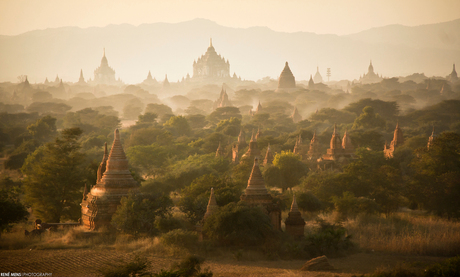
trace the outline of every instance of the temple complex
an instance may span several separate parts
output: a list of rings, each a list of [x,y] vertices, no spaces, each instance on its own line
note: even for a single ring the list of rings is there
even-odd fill
[[[293,199],[293,200],[290,211],[289,211],[287,219],[285,221],[286,233],[291,235],[295,237],[303,237],[304,235],[304,228],[306,224],[304,219],[302,217],[297,204],[295,195],[294,194]]]
[[[205,54],[198,58],[198,60],[194,61],[193,66],[193,78],[200,78],[204,79],[209,78],[226,78],[230,77],[230,66],[228,60],[226,62],[224,58],[217,54],[212,44],[212,39],[210,39],[210,44]]]
[[[99,67],[94,71],[94,82],[97,84],[101,84],[112,85],[117,84],[117,82],[115,78],[115,70],[108,65],[108,61],[105,54],[105,48],[104,51],[103,58],[101,59],[101,63]]]
[[[156,79],[152,77],[150,70],[147,77],[142,83],[142,84],[149,85],[157,85],[158,83]]]
[[[296,107],[295,107],[293,112],[291,116],[292,119],[294,123],[297,123],[301,121],[302,119],[302,118],[298,111]]]
[[[370,61],[370,64],[368,68],[368,73],[363,74],[359,81],[363,84],[377,83],[383,80],[383,78],[374,72],[374,67],[373,69],[372,61]]]
[[[265,157],[263,161],[263,165],[266,166],[267,164],[271,164],[273,163],[273,159],[274,159],[273,155],[271,151],[270,144],[268,144],[267,151]]]
[[[255,207],[261,207],[264,211],[269,217],[275,231],[276,230],[281,230],[281,210],[277,205],[273,203],[273,198],[268,192],[266,188],[265,183],[260,170],[257,157],[255,158],[253,168],[250,176],[248,181],[248,185],[244,193],[240,198],[243,202],[250,206]]]
[[[278,86],[277,91],[290,90],[295,89],[296,87],[295,78],[291,71],[289,67],[288,62],[286,62],[283,70],[280,75],[278,82]]]
[[[317,67],[317,71],[313,79],[314,83],[323,83],[323,80],[321,74],[319,72],[319,67]]]
[[[318,160],[318,167],[323,169],[334,168],[334,162],[343,162],[349,159],[354,159],[354,148],[348,135],[347,130],[345,133],[343,139],[340,138],[340,134],[337,131],[336,125],[334,125],[334,130],[331,139],[330,144],[330,148],[328,149],[326,154],[321,156]]]
[[[92,187],[89,193],[85,195],[81,204],[82,214],[82,223],[88,230],[96,230],[103,226],[110,227],[110,223],[113,215],[116,211],[122,197],[127,196],[130,190],[139,188],[139,185],[133,178],[129,170],[127,159],[121,144],[120,135],[117,128],[114,133],[114,139],[110,153],[107,158],[107,152],[106,150],[102,162],[98,169],[98,176],[96,184]]]
[[[243,158],[251,158],[249,159],[259,158],[260,156],[260,150],[258,149],[257,140],[255,137],[254,132],[253,133],[251,139],[249,143],[249,147],[247,151],[242,157]]]
[[[385,141],[384,150],[384,154],[386,158],[393,158],[395,149],[400,146],[404,144],[404,139],[402,131],[399,126],[399,122],[398,122],[395,129],[394,134],[393,140],[391,142],[389,146]]]
[[[459,80],[455,67],[455,62],[453,65],[453,69],[451,73],[447,77],[448,80],[453,83],[458,81]]]

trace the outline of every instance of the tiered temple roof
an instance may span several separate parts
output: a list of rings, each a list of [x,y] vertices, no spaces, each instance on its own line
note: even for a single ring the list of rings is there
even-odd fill
[[[253,131],[251,139],[249,143],[249,147],[247,151],[243,156],[243,158],[252,158],[250,159],[259,158],[260,156],[260,150],[258,149],[257,140],[255,137],[254,132],[255,131]]]
[[[226,62],[224,58],[217,54],[212,44],[212,39],[210,39],[210,44],[205,54],[201,56],[198,60],[193,62],[193,78],[226,78],[230,77],[230,66],[228,60]]]
[[[377,83],[383,80],[384,79],[374,72],[374,67],[373,69],[372,61],[370,61],[370,64],[368,68],[368,73],[364,74],[363,75],[360,79],[360,82],[363,84]]]
[[[228,93],[227,95],[226,90],[222,85],[222,89],[219,97],[214,103],[213,108],[216,109],[222,107],[232,106],[232,105],[228,98]]]
[[[94,82],[98,84],[113,84],[117,83],[116,79],[115,78],[115,70],[108,65],[108,61],[105,55],[105,48],[104,51],[103,58],[101,59],[101,63],[99,67],[94,71]]]

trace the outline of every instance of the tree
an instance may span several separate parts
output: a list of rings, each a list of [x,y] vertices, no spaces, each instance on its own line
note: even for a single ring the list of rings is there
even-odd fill
[[[173,113],[172,109],[168,106],[163,104],[155,104],[151,103],[147,105],[145,109],[145,113],[153,113],[157,114],[159,118],[163,117],[166,114],[173,114]]]
[[[265,242],[265,240],[275,235],[269,217],[259,208],[252,208],[241,203],[230,203],[219,210],[206,219],[203,228],[203,232],[211,239],[215,240],[223,245],[250,246],[259,246]]]
[[[351,123],[355,119],[355,115],[347,111],[335,110],[337,109],[329,108],[324,108],[320,110],[319,109],[318,113],[314,113],[310,116],[310,120],[315,121],[327,122],[330,124],[338,123],[336,124]]]
[[[154,113],[148,112],[143,115],[139,115],[138,118],[138,120],[136,124],[143,123],[155,123],[158,117],[158,115]]]
[[[458,200],[460,197],[460,135],[452,132],[445,132],[435,138],[429,149],[425,148],[418,149],[414,158],[410,165],[414,172],[413,180],[410,184],[409,191],[411,200],[417,203],[424,208],[434,212],[441,216],[453,217],[460,218],[460,203]]]
[[[25,200],[31,205],[35,213],[43,220],[49,222],[59,222],[64,219],[78,219],[80,212],[81,188],[85,185],[84,159],[84,154],[79,152],[80,147],[78,139],[82,132],[80,128],[72,128],[68,129],[64,129],[59,136],[55,140],[39,148],[27,158],[21,170],[25,176],[24,181]]]
[[[4,229],[8,229],[9,225],[12,223],[18,222],[26,219],[29,214],[26,208],[20,201],[19,196],[21,188],[20,189],[21,182],[15,182],[8,177],[1,179],[0,182],[0,236]]]
[[[208,116],[208,120],[211,122],[216,123],[220,122],[221,120],[230,119],[233,117],[235,118],[242,119],[242,117],[240,113],[240,110],[236,107],[222,107],[218,108]]]
[[[384,118],[388,120],[394,119],[399,113],[399,108],[396,102],[390,101],[388,102],[377,99],[365,98],[357,102],[351,103],[342,110],[346,111],[351,112],[357,115],[359,115],[365,106],[370,106],[374,108],[375,112],[382,116]]]
[[[299,193],[296,197],[299,209],[303,211],[314,212],[319,211],[322,207],[321,201],[311,192],[309,191]]]
[[[112,218],[112,225],[117,229],[125,233],[135,235],[143,234],[154,235],[157,231],[154,224],[156,217],[164,217],[169,214],[173,205],[172,201],[168,196],[161,193],[155,193],[143,191],[139,191],[132,190],[127,197],[122,197],[120,205]]]
[[[299,156],[289,151],[287,152],[282,151],[282,152],[276,154],[273,161],[273,165],[279,168],[283,181],[284,185],[282,187],[283,191],[289,188],[296,186],[300,183],[300,179],[308,174],[308,167],[301,161]]]
[[[35,102],[33,103],[27,107],[27,111],[30,112],[37,112],[41,114],[50,114],[48,113],[64,114],[69,110],[72,108],[72,107],[63,103],[45,102]]]
[[[353,125],[353,129],[364,128],[377,128],[375,127],[384,128],[386,124],[386,123],[384,119],[374,112],[374,108],[370,106],[366,106],[362,111],[363,111],[361,115],[357,118],[355,120]]]
[[[187,136],[191,134],[191,130],[190,126],[188,122],[184,116],[174,116],[170,118],[169,119],[169,120],[163,124],[164,126],[171,127],[173,133],[177,135],[177,136],[181,136],[185,135]]]
[[[219,132],[223,131],[222,132],[227,135],[234,136],[238,136],[240,132],[241,128],[241,119],[236,118],[232,117],[232,118],[225,120],[220,121],[217,125],[216,131]]]

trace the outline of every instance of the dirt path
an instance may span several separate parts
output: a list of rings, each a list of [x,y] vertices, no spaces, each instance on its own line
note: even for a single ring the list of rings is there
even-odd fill
[[[393,267],[400,263],[405,263],[416,268],[423,268],[430,264],[443,260],[445,258],[395,255],[378,253],[358,253],[342,258],[330,259],[330,263],[338,270],[327,272],[302,272],[298,271],[305,261],[298,260],[290,261],[237,261],[229,259],[210,258],[205,262],[204,267],[209,267],[216,277],[243,276],[306,276],[321,277],[350,276],[354,274],[363,274],[372,272],[379,267]],[[121,259],[129,260],[134,254],[113,250],[71,249],[64,250],[8,250],[0,251],[0,272],[32,272],[53,273],[52,276],[99,276],[97,270],[108,263]],[[160,257],[151,254],[148,259],[152,262],[150,269],[155,272],[161,269],[166,269],[179,259]]]

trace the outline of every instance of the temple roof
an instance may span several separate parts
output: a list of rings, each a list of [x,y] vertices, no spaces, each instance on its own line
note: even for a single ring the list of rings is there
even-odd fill
[[[286,60],[285,66],[283,70],[280,75],[278,84],[278,88],[295,88],[296,86],[295,82],[295,78],[291,71],[287,61]]]
[[[268,192],[265,186],[265,183],[260,170],[257,157],[256,159],[255,157],[253,168],[250,176],[248,181],[248,185],[245,191],[246,196],[247,195],[264,195],[268,194]]]

